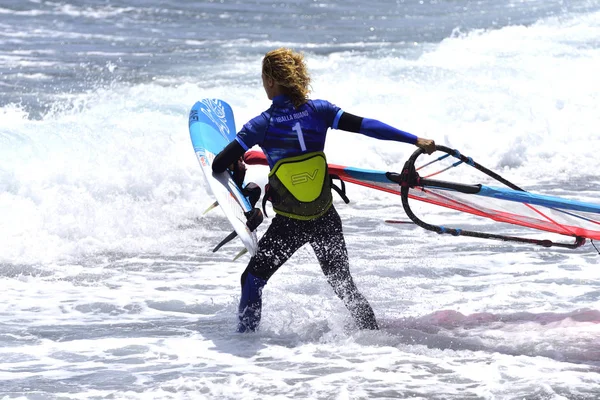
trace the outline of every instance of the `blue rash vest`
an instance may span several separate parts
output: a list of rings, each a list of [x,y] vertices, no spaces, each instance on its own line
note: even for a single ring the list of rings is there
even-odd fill
[[[338,129],[338,123],[344,111],[326,100],[310,100],[296,109],[287,95],[279,95],[274,98],[270,108],[245,124],[237,135],[236,140],[246,151],[255,145],[259,145],[262,149],[271,168],[281,159],[297,156],[302,154],[323,151],[327,132],[329,128]],[[363,118],[359,133],[378,139],[404,142],[415,144],[417,139],[415,135],[399,130],[374,119]]]

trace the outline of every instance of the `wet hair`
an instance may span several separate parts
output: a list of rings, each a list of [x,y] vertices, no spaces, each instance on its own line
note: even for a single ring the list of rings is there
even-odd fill
[[[287,48],[279,48],[266,53],[263,59],[262,66],[262,73],[273,80],[282,87],[283,93],[290,97],[295,107],[299,107],[307,101],[310,90],[310,78],[304,60],[304,55]]]

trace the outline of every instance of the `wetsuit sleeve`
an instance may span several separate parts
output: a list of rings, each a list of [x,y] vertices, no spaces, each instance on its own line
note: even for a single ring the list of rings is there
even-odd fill
[[[238,141],[232,141],[217,155],[213,161],[212,167],[213,173],[219,173],[223,172],[231,165],[241,157],[246,151]]]
[[[261,144],[264,139],[270,120],[270,113],[267,111],[247,122],[238,133],[235,139],[245,150],[248,150],[256,144]]]
[[[269,121],[269,114],[265,112],[249,121],[245,124],[236,136],[234,141],[230,142],[215,158],[212,165],[213,172],[218,173],[225,171],[228,167],[236,161],[248,150],[256,144],[260,144],[264,138]]]
[[[328,127],[332,127],[335,125],[340,112],[342,112],[340,108],[329,102],[325,100],[309,100],[309,103],[317,112],[326,123]]]
[[[333,128],[362,134],[376,139],[396,141],[415,144],[418,137],[412,134],[395,128],[380,121],[373,119],[359,117],[340,110],[334,122]]]

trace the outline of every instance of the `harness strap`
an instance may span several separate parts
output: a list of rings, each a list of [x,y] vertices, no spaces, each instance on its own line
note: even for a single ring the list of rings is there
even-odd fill
[[[341,198],[342,198],[345,203],[345,204],[349,204],[350,200],[346,194],[345,182],[337,175],[333,174],[329,174],[329,175],[331,182],[331,188],[336,191]],[[333,181],[335,179],[339,180],[341,184],[341,188],[334,184]]]
[[[265,191],[262,202],[262,207],[263,213],[267,218],[268,216],[268,215],[266,211],[266,204],[270,199],[271,194],[270,185],[268,184],[266,184],[265,189]]]

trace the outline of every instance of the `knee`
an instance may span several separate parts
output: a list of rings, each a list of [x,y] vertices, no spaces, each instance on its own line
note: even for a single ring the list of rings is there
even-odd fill
[[[349,275],[343,274],[334,274],[326,275],[328,282],[332,287],[338,296],[342,297],[342,298],[352,294],[356,289],[356,288],[352,279]]]

